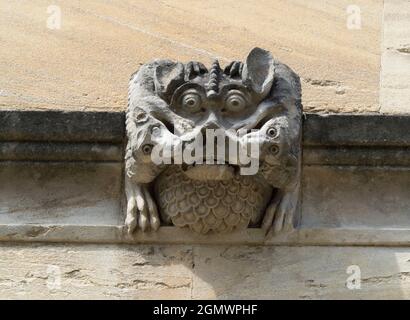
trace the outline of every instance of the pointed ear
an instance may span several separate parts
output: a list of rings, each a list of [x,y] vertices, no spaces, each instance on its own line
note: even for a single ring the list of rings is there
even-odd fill
[[[157,66],[155,70],[154,77],[155,90],[160,96],[169,100],[174,92],[178,87],[184,83],[184,65],[181,63],[167,62]]]
[[[265,96],[270,90],[273,82],[274,76],[274,63],[271,53],[260,48],[256,47],[251,51],[247,57],[246,62],[243,68],[242,75],[242,80],[245,85],[251,86],[254,91],[258,94]]]

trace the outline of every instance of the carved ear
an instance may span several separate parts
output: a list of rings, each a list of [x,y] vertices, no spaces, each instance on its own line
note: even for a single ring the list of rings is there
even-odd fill
[[[273,82],[274,76],[274,67],[273,58],[270,52],[264,50],[260,48],[256,47],[249,54],[244,65],[242,73],[242,79],[245,85],[250,85],[255,92],[261,95],[265,96],[270,90]]]
[[[161,64],[156,67],[154,75],[154,79],[155,89],[158,94],[163,97],[169,99],[172,95],[172,94],[178,87],[184,83],[184,65],[181,63],[166,62],[168,63]]]

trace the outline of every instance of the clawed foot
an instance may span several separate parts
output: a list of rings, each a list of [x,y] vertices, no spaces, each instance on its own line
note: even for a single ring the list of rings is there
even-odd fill
[[[266,235],[271,234],[277,234],[281,232],[289,232],[294,229],[294,225],[296,218],[296,214],[298,199],[299,188],[297,186],[295,190],[288,192],[284,192],[279,190],[268,207],[265,214],[262,224],[262,229],[266,231]]]
[[[160,225],[160,221],[157,208],[155,203],[148,189],[147,185],[132,184],[129,180],[126,184],[127,206],[125,225],[128,234],[132,234],[136,228],[140,228],[143,232],[149,229],[156,231]]]

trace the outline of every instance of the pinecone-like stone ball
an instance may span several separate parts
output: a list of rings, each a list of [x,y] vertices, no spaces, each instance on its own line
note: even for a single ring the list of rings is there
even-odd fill
[[[236,174],[229,180],[195,180],[188,177],[180,166],[174,165],[166,169],[155,181],[155,192],[162,221],[166,224],[172,224],[179,227],[187,227],[196,232],[203,234],[211,232],[218,233],[226,233],[234,230],[243,229],[249,226],[256,226],[260,223],[268,203],[272,196],[273,188],[257,175],[249,176]]]

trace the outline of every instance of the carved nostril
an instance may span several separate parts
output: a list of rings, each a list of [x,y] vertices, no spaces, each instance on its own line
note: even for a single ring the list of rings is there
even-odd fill
[[[153,146],[149,144],[146,144],[142,146],[142,150],[143,154],[147,155],[151,154],[153,147]]]
[[[270,150],[271,154],[276,155],[278,154],[280,150],[279,146],[275,145],[272,145],[270,148]]]

